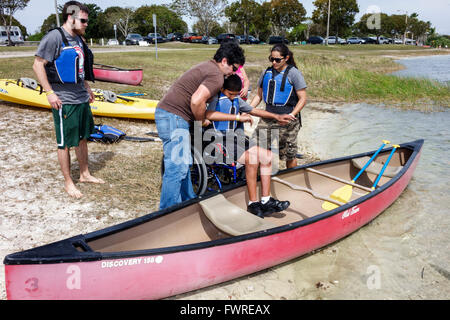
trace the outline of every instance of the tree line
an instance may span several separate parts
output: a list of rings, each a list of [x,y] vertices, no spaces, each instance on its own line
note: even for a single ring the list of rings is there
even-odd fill
[[[216,36],[221,33],[230,33],[252,35],[264,41],[271,35],[278,35],[286,37],[291,41],[303,41],[311,35],[325,36],[328,22],[328,6],[329,0],[315,0],[313,4],[315,8],[311,16],[307,18],[305,8],[299,0],[272,0],[268,1],[244,0],[233,1],[229,4],[227,0],[173,0],[169,5],[145,5],[138,8],[113,6],[103,10],[95,4],[85,4],[90,8],[89,25],[86,32],[86,37],[95,39],[116,37],[122,41],[130,32],[139,33],[145,35],[150,32],[154,32],[152,15],[157,14],[157,32],[165,36],[170,33],[177,32],[184,33],[188,31],[188,26],[182,17],[189,17],[196,21],[191,30],[202,35]],[[355,22],[355,17],[359,12],[358,0],[332,0],[330,8],[329,34],[345,38],[351,35],[360,36],[364,35],[394,37],[401,37],[407,32],[411,38],[417,39],[436,33],[430,21],[420,21],[417,13],[388,15],[384,13],[368,14],[363,15],[359,21]],[[39,40],[51,29],[56,27],[56,14],[51,14],[44,20],[39,32],[29,37],[28,40]],[[2,0],[2,3],[16,3],[21,2],[20,10],[27,6],[29,0]],[[4,8],[0,7],[4,23],[6,21]]]

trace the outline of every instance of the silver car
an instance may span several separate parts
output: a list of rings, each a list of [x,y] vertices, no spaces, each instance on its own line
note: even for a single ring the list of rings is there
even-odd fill
[[[346,44],[346,40],[335,36],[329,36],[328,39],[328,44]]]
[[[363,39],[356,37],[351,37],[347,39],[347,44],[361,44],[365,42]]]

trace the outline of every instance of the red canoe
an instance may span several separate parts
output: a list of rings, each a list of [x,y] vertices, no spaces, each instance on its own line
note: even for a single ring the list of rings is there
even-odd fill
[[[132,85],[138,86],[142,82],[143,76],[143,69],[125,69],[112,66],[103,65],[99,64],[94,64],[93,73],[94,71],[95,80],[117,83]]]
[[[214,193],[102,230],[74,237],[25,251],[8,255],[4,258],[7,295],[8,299],[156,299],[175,295],[233,279],[268,268],[300,256],[338,240],[357,230],[375,218],[395,201],[407,186],[419,161],[423,139],[400,145],[395,152],[379,182],[379,187],[372,191],[371,187],[392,148],[384,149],[353,185],[352,197],[349,202],[329,211],[322,209],[323,201],[335,201],[329,197],[334,191],[349,183],[369,156],[373,155],[375,151],[321,162],[281,171],[273,177],[272,194],[277,198],[291,201],[291,206],[287,210],[262,219],[245,211],[247,195],[244,183],[233,186],[220,193]]]

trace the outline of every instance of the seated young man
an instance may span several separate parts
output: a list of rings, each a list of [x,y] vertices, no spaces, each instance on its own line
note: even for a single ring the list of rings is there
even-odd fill
[[[248,211],[263,218],[275,212],[279,212],[288,208],[290,204],[289,201],[280,201],[270,196],[270,185],[272,166],[272,152],[258,146],[246,137],[243,130],[238,127],[240,123],[248,122],[252,123],[252,119],[250,115],[267,118],[275,119],[282,125],[287,124],[290,120],[289,115],[280,115],[268,112],[264,110],[253,108],[239,97],[242,85],[240,77],[236,75],[232,75],[225,79],[223,87],[220,93],[209,103],[206,113],[206,119],[211,122],[211,126],[217,134],[214,142],[217,143],[217,137],[222,138],[221,142],[225,147],[233,156],[233,160],[245,165],[245,170],[249,201],[247,208]],[[261,192],[261,200],[258,202],[257,191],[257,172],[259,166],[260,168]],[[233,145],[227,147],[226,143],[231,141]]]

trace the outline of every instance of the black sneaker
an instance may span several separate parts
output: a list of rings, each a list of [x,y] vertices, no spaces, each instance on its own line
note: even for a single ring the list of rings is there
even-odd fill
[[[270,208],[264,207],[264,205],[260,202],[254,202],[247,206],[247,211],[258,216],[258,217],[263,218],[275,212],[272,208],[268,207]]]
[[[272,211],[273,212],[278,212],[282,211],[286,209],[290,206],[290,202],[288,201],[280,201],[271,197],[270,198],[265,204],[262,204],[263,210],[266,212]]]

